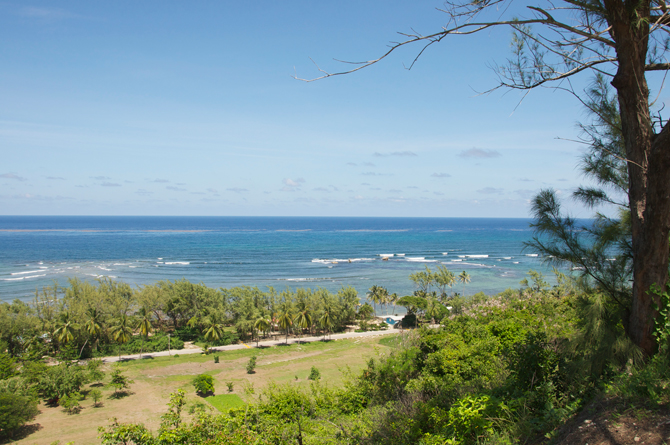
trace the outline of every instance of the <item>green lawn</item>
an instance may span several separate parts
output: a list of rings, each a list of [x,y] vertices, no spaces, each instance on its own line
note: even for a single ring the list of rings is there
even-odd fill
[[[236,394],[222,394],[220,395],[210,396],[205,399],[214,407],[221,412],[224,412],[230,409],[239,407],[244,405],[245,402]]]

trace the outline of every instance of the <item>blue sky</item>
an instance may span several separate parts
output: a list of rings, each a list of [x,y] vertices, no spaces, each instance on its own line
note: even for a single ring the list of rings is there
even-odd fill
[[[473,37],[448,39],[426,52],[411,71],[403,67],[411,62],[417,48],[402,51],[368,70],[310,83],[296,81],[292,76],[315,77],[320,74],[310,59],[332,72],[344,67],[333,59],[356,61],[377,57],[400,32],[433,32],[446,23],[439,1],[385,1],[129,2],[0,2],[0,213],[42,215],[217,215],[529,217],[529,199],[541,188],[553,187],[566,196],[583,181],[577,166],[581,146],[558,138],[576,139],[576,122],[586,116],[576,100],[566,94],[547,89],[530,92],[519,105],[522,93],[499,91],[485,95],[477,94],[496,85],[497,77],[490,67],[509,56],[509,31],[493,31]],[[574,208],[578,217],[589,214]]]

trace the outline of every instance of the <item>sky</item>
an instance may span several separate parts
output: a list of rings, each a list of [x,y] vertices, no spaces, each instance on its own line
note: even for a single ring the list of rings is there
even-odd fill
[[[568,140],[578,138],[577,122],[587,118],[579,103],[567,93],[545,88],[526,94],[501,90],[481,95],[498,83],[493,67],[510,57],[510,34],[507,29],[445,40],[424,53],[411,70],[406,69],[419,48],[408,48],[363,71],[308,83],[294,79],[319,77],[318,67],[335,72],[349,67],[336,60],[359,61],[378,57],[403,32],[433,33],[447,23],[441,1],[258,1],[254,2],[90,1],[0,2],[0,215],[162,215],[530,217],[530,199],[542,188],[555,188],[576,217],[589,215],[566,198],[584,180],[577,165],[584,146]]]

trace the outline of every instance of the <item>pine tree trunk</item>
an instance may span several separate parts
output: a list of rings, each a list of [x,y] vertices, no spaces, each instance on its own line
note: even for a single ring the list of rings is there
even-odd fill
[[[653,334],[654,320],[657,314],[653,303],[659,300],[649,293],[652,283],[664,287],[667,281],[670,225],[670,139],[668,123],[658,136],[654,134],[649,108],[649,90],[645,75],[645,66],[648,47],[649,26],[647,22],[637,19],[636,15],[626,10],[624,3],[607,0],[605,4],[609,13],[609,21],[612,28],[611,33],[617,43],[618,71],[612,82],[618,94],[623,134],[627,153],[629,178],[629,198],[631,214],[633,260],[634,264],[632,301],[629,322],[625,328],[634,342],[649,356],[655,354],[656,344]],[[649,3],[644,3],[635,10],[637,17],[646,17],[649,13]]]

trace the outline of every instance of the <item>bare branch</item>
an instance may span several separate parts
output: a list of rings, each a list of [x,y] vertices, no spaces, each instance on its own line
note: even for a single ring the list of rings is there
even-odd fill
[[[670,63],[653,63],[645,66],[645,71],[663,71],[670,70]]]
[[[317,69],[324,75],[310,79],[306,79],[293,76],[297,80],[310,82],[330,77],[352,73],[373,65],[383,60],[400,48],[419,42],[427,42],[420,52],[413,60],[409,67],[410,69],[427,48],[433,44],[439,42],[448,35],[468,35],[477,33],[493,27],[510,26],[514,27],[537,24],[568,31],[575,34],[604,44],[609,47],[614,47],[614,42],[601,36],[604,32],[608,32],[609,28],[597,33],[590,33],[557,21],[547,12],[539,8],[529,7],[531,9],[543,15],[545,17],[523,20],[508,20],[488,22],[470,22],[448,28],[444,26],[443,31],[428,35],[398,33],[408,38],[401,42],[394,43],[386,52],[376,59],[359,62],[343,62],[360,66],[353,69],[339,72],[328,72],[317,66]],[[452,21],[461,16],[457,13],[451,12]],[[587,67],[593,67],[599,63],[590,62]],[[471,11],[462,15],[475,14]],[[565,41],[565,45],[573,43]]]

